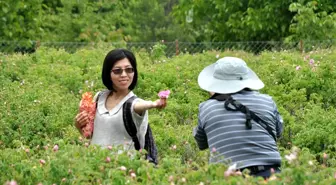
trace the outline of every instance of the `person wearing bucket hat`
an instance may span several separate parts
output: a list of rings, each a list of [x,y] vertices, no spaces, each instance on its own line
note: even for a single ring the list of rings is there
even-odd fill
[[[252,176],[261,176],[268,179],[272,172],[280,172],[281,157],[276,144],[276,140],[281,136],[283,128],[283,121],[271,96],[257,92],[264,87],[264,84],[252,70],[247,65],[244,60],[234,57],[225,57],[220,59],[215,63],[204,68],[198,76],[198,83],[201,89],[207,91],[211,94],[210,98],[199,105],[198,122],[198,126],[194,128],[193,135],[198,145],[199,149],[204,150],[208,148],[211,153],[209,163],[223,163],[235,166],[237,170],[243,171],[247,168]]]

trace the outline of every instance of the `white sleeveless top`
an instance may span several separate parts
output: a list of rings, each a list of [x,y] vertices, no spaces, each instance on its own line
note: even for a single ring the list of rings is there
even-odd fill
[[[124,150],[134,149],[134,145],[132,140],[125,128],[123,120],[123,105],[126,100],[135,95],[132,91],[119,102],[113,109],[109,110],[105,107],[106,100],[111,91],[107,90],[103,91],[98,100],[96,113],[94,121],[94,129],[91,144],[95,144],[99,145],[103,147],[112,146],[123,145]],[[136,98],[132,103],[131,110],[132,118],[138,130],[137,134],[141,148],[144,148],[145,136],[148,124],[148,110],[142,115],[138,115],[134,110],[134,103],[140,100],[140,98]],[[96,100],[98,92],[95,97]]]

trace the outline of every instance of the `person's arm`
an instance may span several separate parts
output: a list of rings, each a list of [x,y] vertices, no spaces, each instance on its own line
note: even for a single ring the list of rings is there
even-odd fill
[[[208,148],[209,148],[208,143],[207,136],[203,127],[201,126],[204,124],[202,124],[200,119],[198,119],[198,126],[193,129],[193,135],[200,150],[204,150]]]
[[[275,102],[273,100],[273,110],[274,110],[273,112],[275,121],[276,137],[279,138],[281,137],[283,130],[283,119],[279,112],[278,113],[278,109]]]
[[[154,101],[149,101],[141,100],[137,101],[134,105],[134,111],[139,115],[143,115],[144,112],[149,109],[156,108],[161,109],[166,107],[166,102],[164,101],[162,101],[159,99],[157,100],[153,102]]]
[[[279,112],[278,111],[278,110],[275,111],[276,123],[276,137],[279,138],[281,137],[283,130],[283,120]]]

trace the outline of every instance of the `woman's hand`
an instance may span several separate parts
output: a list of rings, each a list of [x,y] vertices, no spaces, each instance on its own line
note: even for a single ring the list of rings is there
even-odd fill
[[[160,99],[159,99],[153,102],[153,108],[163,109],[164,108],[167,106],[167,99],[163,98],[162,98]]]
[[[81,128],[85,126],[85,125],[89,123],[89,117],[86,111],[81,111],[83,112],[78,113],[75,118],[75,125],[78,130],[82,133],[82,129]]]

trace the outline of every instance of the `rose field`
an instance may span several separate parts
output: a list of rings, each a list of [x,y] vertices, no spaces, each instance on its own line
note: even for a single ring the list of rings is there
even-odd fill
[[[41,184],[45,185],[54,184],[189,184],[197,185],[206,184],[288,184],[292,185],[315,184],[336,184],[336,49],[320,50],[303,53],[289,51],[277,52],[264,52],[257,55],[240,51],[212,51],[195,54],[183,53],[178,56],[166,57],[159,47],[151,52],[136,51],[139,74],[138,84],[134,92],[140,97],[147,100],[156,100],[158,91],[170,89],[171,93],[165,110],[149,110],[149,118],[159,153],[159,165],[155,167],[141,158],[142,153],[138,152],[136,157],[132,158],[126,153],[118,153],[118,148],[101,149],[100,147],[89,145],[89,141],[82,138],[74,125],[74,118],[78,111],[79,100],[84,92],[96,92],[104,88],[101,79],[101,68],[105,54],[112,48],[100,47],[93,49],[84,49],[71,53],[65,51],[42,47],[32,54],[0,54],[0,184]],[[282,172],[266,180],[249,176],[247,172],[227,175],[228,166],[221,164],[208,165],[209,150],[199,151],[192,135],[192,128],[197,125],[198,104],[208,98],[208,93],[200,89],[197,83],[198,74],[206,66],[225,56],[235,56],[244,59],[265,83],[265,88],[260,92],[272,95],[284,120],[284,130],[282,138],[277,141],[283,159]]]

